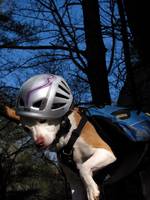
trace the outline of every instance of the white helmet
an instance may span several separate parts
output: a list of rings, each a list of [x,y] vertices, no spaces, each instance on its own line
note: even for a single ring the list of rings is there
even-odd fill
[[[34,76],[25,82],[22,86],[20,90],[17,102],[16,109],[18,115],[23,116],[40,119],[57,119],[63,117],[69,110],[71,106],[73,99],[73,97],[70,89],[68,85],[64,79],[62,77],[50,74],[40,74],[42,75],[38,75]]]

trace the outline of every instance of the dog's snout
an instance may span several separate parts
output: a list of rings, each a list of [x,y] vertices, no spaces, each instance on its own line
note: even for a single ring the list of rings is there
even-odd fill
[[[41,147],[44,146],[44,138],[42,137],[38,137],[35,141],[36,145]]]

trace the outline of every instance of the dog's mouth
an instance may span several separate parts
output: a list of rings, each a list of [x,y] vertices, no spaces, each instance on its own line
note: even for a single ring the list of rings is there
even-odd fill
[[[40,150],[47,150],[55,148],[56,144],[54,143],[49,144],[44,142],[44,141],[39,142],[41,141],[36,142],[38,141],[35,142],[36,148],[38,148]]]
[[[40,143],[42,144],[36,144],[36,148],[38,148],[40,150],[47,150],[52,148],[52,146],[50,145],[44,144]]]
[[[46,143],[43,137],[39,137],[35,142],[37,148],[40,149],[48,149],[50,146],[50,144]]]

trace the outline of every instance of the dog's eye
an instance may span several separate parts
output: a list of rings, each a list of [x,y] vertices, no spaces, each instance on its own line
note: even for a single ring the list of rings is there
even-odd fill
[[[30,132],[30,128],[27,126],[23,126],[23,130],[24,128],[25,132],[29,133],[27,132]]]
[[[43,124],[41,123],[46,123],[48,121],[44,119],[40,120],[39,119],[39,123]]]

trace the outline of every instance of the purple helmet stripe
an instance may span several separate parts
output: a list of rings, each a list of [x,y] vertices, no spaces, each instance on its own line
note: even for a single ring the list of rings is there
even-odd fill
[[[56,77],[53,75],[50,76],[50,77],[46,79],[46,83],[45,84],[31,90],[27,93],[26,100],[25,101],[26,105],[28,105],[29,99],[31,94],[36,91],[43,88],[50,86],[52,84]]]

